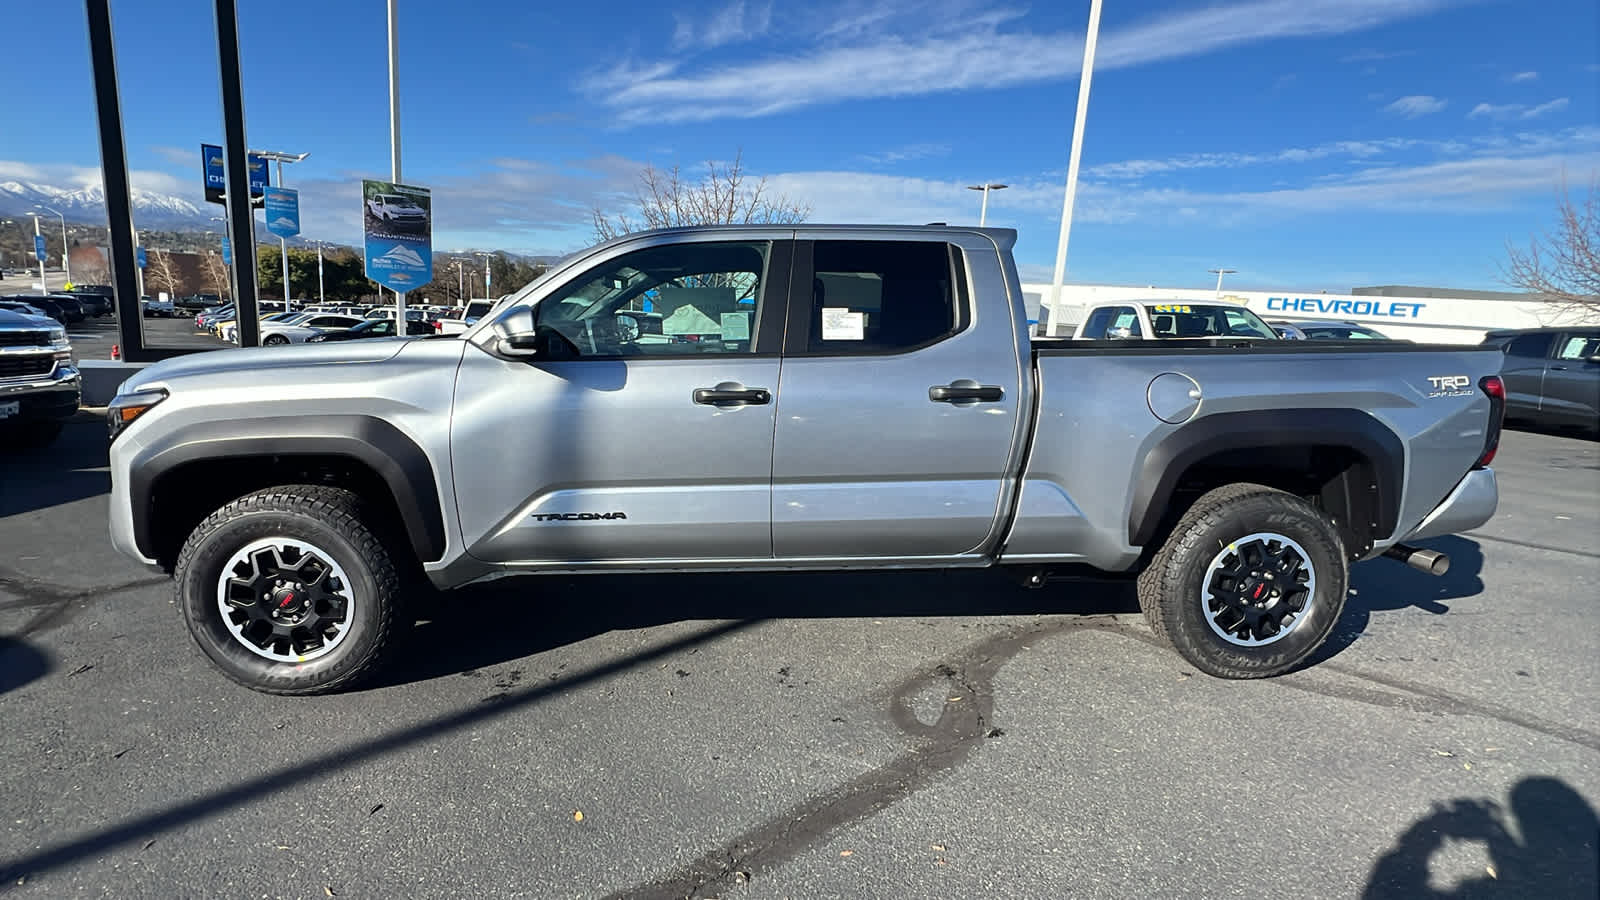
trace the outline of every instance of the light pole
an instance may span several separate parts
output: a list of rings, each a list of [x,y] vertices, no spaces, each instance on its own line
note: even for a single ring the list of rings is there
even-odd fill
[[[979,185],[969,185],[967,189],[982,192],[982,203],[980,213],[980,220],[979,224],[982,228],[986,223],[986,214],[990,191],[1002,190],[1007,188],[1008,184],[992,183],[986,183]]]
[[[55,214],[60,220],[63,245],[62,260],[67,284],[72,284],[70,266],[70,255],[67,237],[67,231],[63,214],[59,211],[41,204],[34,204],[36,208]]]
[[[324,271],[323,266],[323,253],[324,241],[312,238],[312,242],[316,244],[318,256],[318,300],[319,304],[325,303]]]
[[[46,279],[44,257],[38,256],[38,260],[41,294],[49,294]],[[36,213],[25,213],[33,218],[34,228],[34,234],[37,240],[41,235],[39,221],[40,216]]]
[[[490,260],[494,254],[483,252],[476,252],[475,250],[474,255],[483,258],[484,264],[484,273],[485,295],[484,299],[491,299],[490,294],[491,283],[490,266]]]
[[[1210,273],[1217,275],[1217,279],[1215,293],[1216,297],[1220,300],[1224,274],[1235,274],[1237,270],[1219,267],[1207,270]]]
[[[458,298],[464,303],[465,302],[464,269],[462,258],[457,257],[454,261],[458,272]]]
[[[398,33],[397,0],[387,0],[388,64],[389,86],[391,170],[392,182],[397,184],[402,182],[400,112],[398,86]],[[397,328],[402,335],[406,332],[406,306],[405,291],[395,291]]]
[[[1102,0],[1091,0],[1090,13],[1083,53],[1078,100],[1069,156],[1069,163],[1059,238],[1050,294],[1050,333],[1059,334],[1061,324],[1058,316],[1061,292],[1064,280],[1068,246],[1086,118],[1101,11]]]
[[[269,161],[277,162],[277,187],[282,188],[287,186],[284,184],[283,167],[284,162],[295,163],[301,161],[308,157],[309,153],[294,154],[276,151],[253,151],[255,155]],[[280,245],[283,274],[285,313],[290,310],[291,291],[286,239],[280,235]]]

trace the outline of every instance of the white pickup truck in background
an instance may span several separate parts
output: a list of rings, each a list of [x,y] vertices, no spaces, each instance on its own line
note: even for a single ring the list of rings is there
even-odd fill
[[[435,322],[435,327],[438,333],[445,335],[458,335],[464,332],[492,310],[497,304],[499,300],[480,299],[469,300],[460,318],[441,318]]]

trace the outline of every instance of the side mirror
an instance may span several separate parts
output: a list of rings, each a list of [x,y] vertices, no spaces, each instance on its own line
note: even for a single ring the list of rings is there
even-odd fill
[[[1132,338],[1132,329],[1125,327],[1114,327],[1107,330],[1106,335],[1106,339],[1111,340],[1123,340]]]
[[[624,343],[636,342],[640,338],[641,326],[639,319],[632,315],[620,313],[615,317],[619,340]]]
[[[510,312],[496,321],[492,327],[494,335],[493,350],[500,356],[511,359],[529,359],[538,355],[536,329],[533,309],[526,307],[521,307]]]

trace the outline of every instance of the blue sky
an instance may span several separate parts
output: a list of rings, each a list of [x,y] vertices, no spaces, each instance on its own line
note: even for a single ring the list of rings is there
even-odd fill
[[[405,181],[434,188],[437,248],[486,246],[561,254],[591,243],[590,208],[620,211],[642,165],[695,167],[742,152],[748,172],[769,177],[770,188],[812,207],[812,221],[976,222],[979,196],[962,187],[988,179],[1013,185],[991,197],[989,224],[1017,227],[1024,280],[1046,279],[1053,264],[1088,0],[860,0],[535,4],[508,0],[400,1],[401,87]],[[1105,0],[1067,280],[1188,287],[1210,285],[1215,265],[1239,269],[1232,286],[1338,290],[1383,282],[1496,288],[1503,247],[1549,225],[1562,176],[1580,190],[1600,173],[1600,26],[1594,1],[1311,0]],[[244,0],[240,15],[250,144],[313,155],[288,171],[288,186],[300,188],[307,236],[353,242],[359,237],[359,178],[388,175],[387,69],[383,0]],[[211,4],[205,0],[114,0],[128,152],[138,188],[200,199],[199,143],[221,138]],[[99,180],[83,8],[70,0],[0,0],[0,18],[49,51],[0,54],[0,82],[10,87],[0,132],[0,178],[68,186]]]

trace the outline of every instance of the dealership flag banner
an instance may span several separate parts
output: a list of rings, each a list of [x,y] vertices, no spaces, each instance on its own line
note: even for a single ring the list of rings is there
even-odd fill
[[[432,280],[431,219],[431,196],[428,188],[371,180],[363,180],[363,214],[365,245],[365,270],[368,278],[398,293],[418,289]]]

